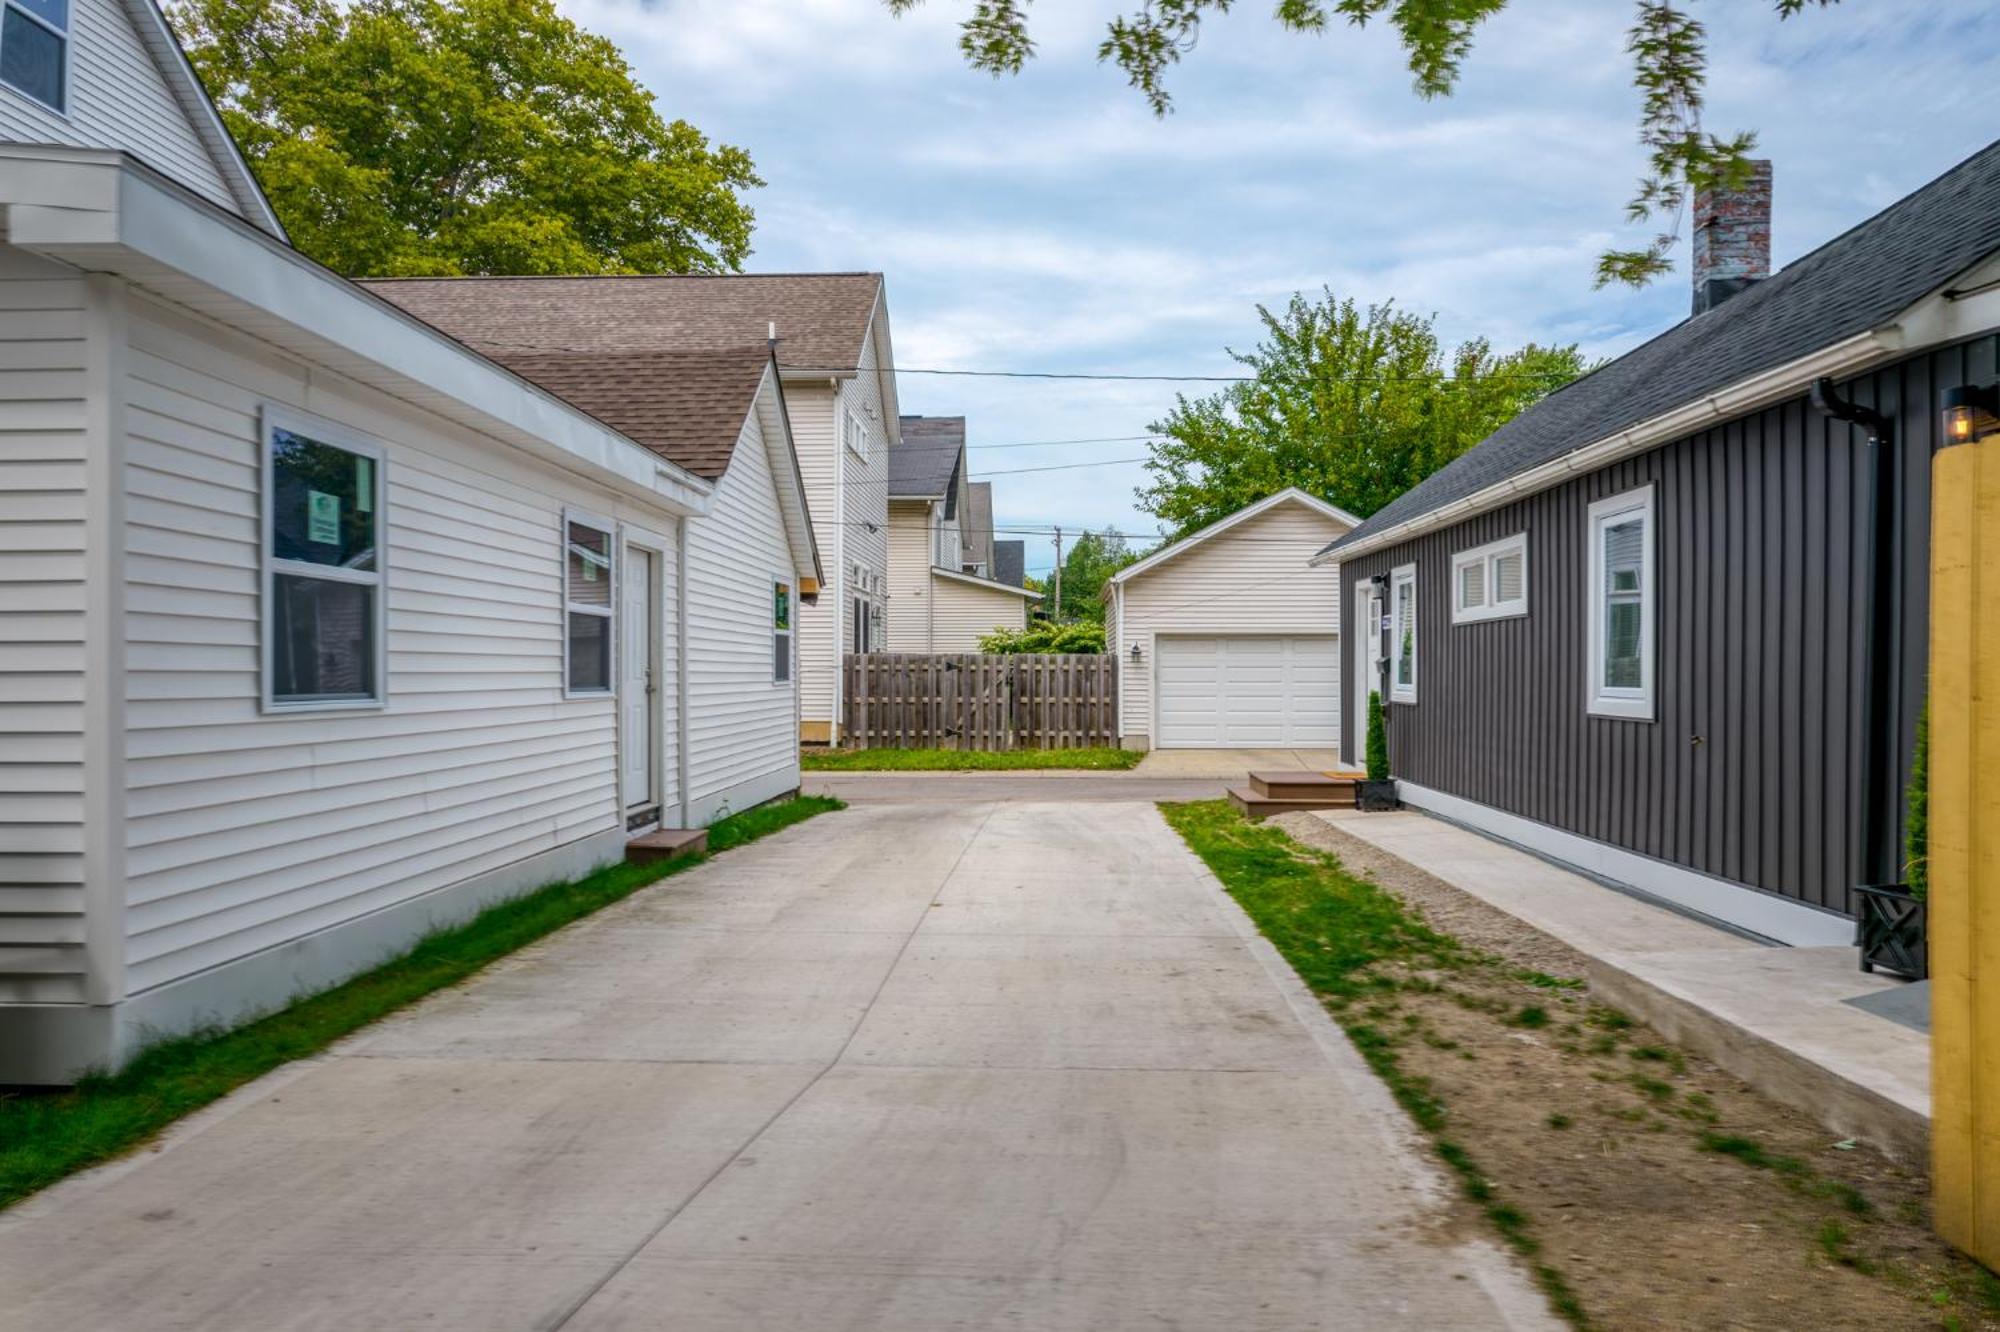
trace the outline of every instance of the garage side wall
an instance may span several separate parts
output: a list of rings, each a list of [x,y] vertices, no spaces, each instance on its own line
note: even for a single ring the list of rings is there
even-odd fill
[[[1121,742],[1130,747],[1151,748],[1156,636],[1162,634],[1338,634],[1341,574],[1334,568],[1311,568],[1307,561],[1345,530],[1342,524],[1298,503],[1287,503],[1216,536],[1123,584],[1124,622],[1116,647],[1121,654]],[[1135,643],[1141,654],[1135,663],[1130,654]]]
[[[1010,593],[982,588],[944,578],[932,578],[933,617],[930,651],[940,653],[974,653],[980,651],[979,640],[999,629],[1019,630],[1026,627],[1028,600]]]

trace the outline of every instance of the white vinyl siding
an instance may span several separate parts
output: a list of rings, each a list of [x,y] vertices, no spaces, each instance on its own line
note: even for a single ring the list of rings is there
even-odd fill
[[[615,699],[565,700],[563,687],[561,522],[570,503],[622,517],[615,499],[494,443],[159,306],[135,301],[127,360],[127,912],[129,989],[144,990],[618,826]],[[268,400],[331,419],[383,442],[387,482],[387,702],[377,711],[263,716],[258,709],[259,405]],[[672,531],[672,517],[645,510],[637,521]]]
[[[168,86],[120,0],[71,0],[69,93],[66,113],[59,113],[0,83],[0,140],[125,150],[206,198],[237,214],[241,211],[207,149],[189,124],[187,113]]]
[[[1588,612],[1588,711],[1595,715],[1650,721],[1654,717],[1656,540],[1651,486],[1592,503],[1589,510]]]
[[[1348,529],[1344,523],[1298,502],[1287,502],[1227,529],[1119,585],[1124,617],[1115,645],[1120,657],[1121,735],[1152,741],[1156,635],[1214,636],[1334,634],[1339,626],[1340,580],[1336,569],[1309,567],[1307,560]],[[1115,601],[1107,609],[1114,619],[1119,609]],[[1141,652],[1136,663],[1130,652],[1135,644]]]
[[[86,388],[92,356],[85,337],[87,288],[73,273],[0,246],[0,1002],[83,1001],[85,993],[85,734],[88,588],[85,565],[95,534],[87,521]]]
[[[1001,628],[1017,630],[1026,627],[1030,602],[1026,597],[996,589],[985,588],[943,577],[933,577],[931,584],[933,603],[929,620],[930,646],[919,650],[938,653],[978,653],[979,639]]]
[[[690,791],[694,822],[703,824],[798,785],[798,681],[773,681],[773,586],[792,565],[762,424],[752,418],[715,493],[710,514],[688,521],[688,658]],[[794,623],[801,609],[794,595]]]
[[[887,555],[889,604],[885,650],[900,652],[924,652],[929,650],[929,617],[933,538],[931,501],[902,500],[889,502]]]
[[[1391,700],[1400,703],[1417,702],[1419,638],[1418,634],[1417,565],[1409,564],[1392,571],[1390,592],[1391,646],[1389,667]]]
[[[1458,624],[1522,616],[1528,612],[1528,559],[1526,534],[1522,533],[1452,555],[1452,622]]]

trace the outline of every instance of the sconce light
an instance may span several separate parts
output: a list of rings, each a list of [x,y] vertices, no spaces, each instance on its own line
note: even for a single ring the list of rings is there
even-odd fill
[[[1139,643],[1135,642],[1131,644],[1129,653],[1131,660],[1134,665],[1138,664],[1141,658],[1141,652]]]
[[[1945,440],[1948,445],[1970,442],[2000,430],[2000,390],[1993,386],[1963,386],[1945,390],[1942,395]]]

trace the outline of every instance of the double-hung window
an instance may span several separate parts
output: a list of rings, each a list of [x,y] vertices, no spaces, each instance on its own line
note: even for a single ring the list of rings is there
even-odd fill
[[[69,86],[70,0],[5,0],[0,5],[0,82],[60,113],[66,113]]]
[[[606,695],[612,692],[614,609],[613,523],[573,512],[564,514],[564,590],[565,694],[572,697]]]
[[[846,447],[860,458],[866,460],[869,454],[869,442],[866,429],[860,417],[853,410],[843,409],[843,436]]]
[[[1589,685],[1588,710],[1592,714],[1650,721],[1654,718],[1656,545],[1652,486],[1596,502],[1589,508]]]
[[[792,677],[793,647],[792,619],[793,615],[792,586],[782,579],[774,579],[772,611],[773,619],[773,683],[789,683]]]
[[[1526,615],[1527,611],[1527,534],[1522,533],[1452,555],[1452,619],[1455,624]]]
[[[263,412],[264,486],[263,652],[264,706],[271,711],[374,706],[383,702],[383,512],[386,493],[380,447],[331,424],[268,408]]]
[[[1417,607],[1416,564],[1397,567],[1391,574],[1391,618],[1390,695],[1392,702],[1415,703],[1417,699]]]
[[[857,596],[853,600],[853,651],[858,654],[864,654],[873,650],[874,645],[872,633],[874,624],[870,611],[870,603],[866,598]]]

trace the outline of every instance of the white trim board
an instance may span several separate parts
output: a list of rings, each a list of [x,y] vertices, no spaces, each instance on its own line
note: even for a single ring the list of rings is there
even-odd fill
[[[1299,503],[1336,522],[1345,524],[1350,530],[1361,523],[1361,519],[1296,487],[1289,487],[1241,509],[1181,539],[1168,543],[1144,558],[1113,575],[1105,586],[1122,585],[1183,554],[1204,542],[1277,507],[1280,503]]]
[[[1467,799],[1402,780],[1398,782],[1399,795],[1406,804],[1447,819],[1661,903],[1782,944],[1799,947],[1844,947],[1853,945],[1855,926],[1851,919],[1544,824]]]

